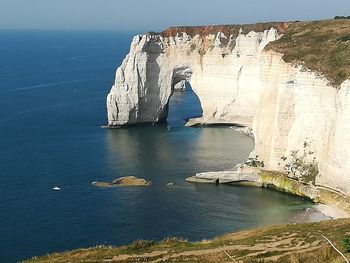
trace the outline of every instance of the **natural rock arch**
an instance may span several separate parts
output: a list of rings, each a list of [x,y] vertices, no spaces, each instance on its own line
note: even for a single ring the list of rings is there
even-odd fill
[[[118,126],[139,123],[153,123],[165,121],[169,99],[176,84],[183,80],[189,81],[200,101],[203,111],[203,115],[199,122],[203,124],[226,123],[239,123],[243,125],[251,126],[259,100],[259,92],[255,91],[261,89],[259,57],[261,52],[268,42],[278,39],[278,35],[275,29],[262,32],[251,32],[245,35],[240,32],[235,39],[233,35],[226,37],[223,33],[219,32],[215,35],[202,36],[198,35],[191,37],[185,33],[172,37],[163,37],[157,34],[149,34],[142,36],[135,36],[132,42],[129,54],[125,58],[121,66],[117,69],[115,82],[107,98],[108,120],[109,126]]]
[[[200,107],[202,112],[204,112],[203,111],[199,97],[196,93],[195,89],[191,84],[191,80],[192,74],[193,72],[191,68],[186,66],[181,66],[183,67],[178,67],[173,70],[171,86],[171,93],[165,107],[164,121],[167,119],[171,98],[173,96],[174,92],[182,92],[186,89],[190,88],[195,95],[198,101],[199,107]],[[202,117],[200,116],[194,116],[197,117]],[[193,116],[192,114],[191,119]]]
[[[255,140],[255,148],[251,156],[259,155],[259,159],[264,162],[266,169],[283,171],[285,166],[290,160],[291,153],[297,151],[302,152],[305,141],[309,142],[313,158],[317,162],[320,175],[316,179],[315,183],[350,194],[350,177],[347,176],[350,165],[349,159],[350,153],[348,145],[350,140],[349,130],[350,80],[344,81],[337,90],[329,84],[328,80],[318,74],[284,62],[281,54],[263,48],[270,42],[276,40],[281,36],[275,28],[268,29],[264,28],[258,32],[252,31],[244,33],[234,27],[176,28],[161,34],[150,34],[134,37],[129,53],[117,70],[115,82],[107,98],[108,126],[120,126],[146,122],[151,123],[160,122],[166,118],[168,102],[176,83],[188,77],[184,72],[192,72],[189,80],[200,101],[204,114],[198,121],[203,124],[226,123],[242,125],[252,127]]]

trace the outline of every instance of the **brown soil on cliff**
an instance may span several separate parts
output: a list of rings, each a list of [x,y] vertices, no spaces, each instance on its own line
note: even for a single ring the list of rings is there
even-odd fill
[[[262,23],[239,25],[222,25],[200,26],[185,26],[171,27],[160,33],[159,34],[163,37],[173,37],[178,34],[180,35],[184,32],[192,37],[199,34],[202,38],[208,35],[213,34],[215,35],[220,32],[224,33],[225,36],[228,37],[232,34],[232,35],[237,38],[240,28],[245,35],[251,31],[260,32],[270,29],[273,27],[277,29],[280,33],[284,33],[289,24],[285,23],[269,22],[271,23]]]
[[[242,263],[249,262],[306,262],[344,262],[340,255],[333,249],[323,236],[329,238],[335,246],[343,252],[349,258],[350,254],[346,250],[341,244],[341,240],[349,236],[350,219],[343,219],[339,220],[333,220],[316,223],[276,226],[267,227],[261,228],[229,234],[213,240],[206,240],[199,242],[190,242],[176,238],[168,238],[162,241],[158,242],[138,240],[128,246],[118,247],[110,247],[100,246],[88,249],[82,249],[61,253],[57,253],[41,257],[36,257],[25,262],[29,263],[58,262],[166,262],[238,262]]]

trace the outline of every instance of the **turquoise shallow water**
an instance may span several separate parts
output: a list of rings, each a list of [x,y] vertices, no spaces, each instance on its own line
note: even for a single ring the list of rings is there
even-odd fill
[[[50,252],[102,244],[121,245],[138,238],[158,240],[168,236],[179,236],[192,240],[210,238],[227,232],[260,225],[286,222],[310,204],[303,199],[257,188],[231,186],[197,185],[186,183],[184,179],[198,172],[230,169],[246,159],[254,144],[251,139],[227,127],[217,127],[196,129],[184,127],[184,118],[199,115],[201,111],[197,98],[190,90],[172,95],[168,124],[162,125],[132,127],[125,129],[103,129],[99,126],[106,124],[105,98],[114,78],[114,71],[127,52],[133,33],[97,32],[67,32],[1,31],[0,36],[0,177],[0,262],[10,262]],[[132,174],[153,181],[148,188],[123,188],[101,189],[91,186],[92,181],[108,181],[116,177]],[[63,188],[60,192],[52,191],[54,185]],[[166,187],[168,182],[175,182],[175,187]]]

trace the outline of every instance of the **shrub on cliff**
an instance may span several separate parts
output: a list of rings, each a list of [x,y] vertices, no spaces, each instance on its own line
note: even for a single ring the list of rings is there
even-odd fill
[[[346,237],[341,240],[341,243],[346,251],[346,252],[350,252],[350,236]]]
[[[264,161],[260,161],[259,159],[259,155],[256,155],[254,158],[250,157],[249,157],[247,161],[242,164],[245,165],[253,167],[264,167],[265,165],[264,166]]]
[[[318,166],[315,160],[314,152],[310,150],[310,144],[305,141],[303,145],[303,153],[300,155],[298,150],[292,151],[289,158],[283,156],[280,160],[284,161],[290,160],[284,165],[284,170],[287,174],[290,177],[306,183],[310,183],[315,185],[316,179],[319,173]]]
[[[335,16],[334,19],[350,19],[350,16]]]

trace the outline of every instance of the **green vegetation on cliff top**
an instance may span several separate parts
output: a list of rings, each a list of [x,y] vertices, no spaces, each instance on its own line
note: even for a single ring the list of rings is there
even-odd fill
[[[139,240],[128,246],[118,247],[108,247],[102,246],[86,249],[82,249],[61,253],[56,253],[41,257],[36,257],[26,261],[26,263],[61,262],[154,262],[268,262],[344,262],[340,255],[330,246],[323,236],[329,238],[335,246],[343,252],[349,259],[350,255],[348,248],[345,244],[350,234],[350,219],[341,219],[315,223],[275,226],[261,228],[229,234],[213,240],[207,240],[199,242],[191,242],[175,238],[169,238],[159,242]]]
[[[327,78],[332,85],[339,86],[345,80],[350,78],[350,19],[336,19],[330,20],[307,22],[297,22],[289,23],[287,29],[282,37],[278,40],[269,44],[266,48],[274,50],[283,54],[283,58],[286,62],[296,64],[302,64],[308,69],[319,72]]]

